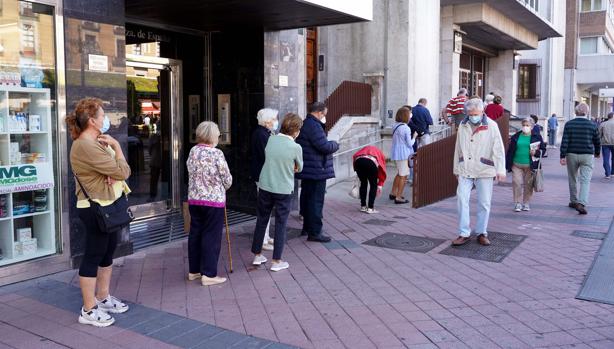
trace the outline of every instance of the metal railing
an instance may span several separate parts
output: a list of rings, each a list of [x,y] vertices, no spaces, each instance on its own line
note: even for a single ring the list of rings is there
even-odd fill
[[[328,108],[326,130],[330,130],[338,121],[344,115],[371,115],[371,100],[372,88],[369,84],[350,81],[343,81],[324,102]]]

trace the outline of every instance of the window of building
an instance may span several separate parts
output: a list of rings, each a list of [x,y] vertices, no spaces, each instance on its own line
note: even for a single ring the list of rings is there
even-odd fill
[[[524,4],[529,7],[533,9],[534,11],[538,12],[539,10],[539,0],[524,0]],[[519,0],[521,1],[523,0]]]
[[[518,92],[517,99],[537,99],[537,64],[520,64],[519,67]]]
[[[606,1],[604,0],[582,0],[580,6],[582,7],[580,8],[581,12],[600,11],[602,11],[606,9]]]
[[[580,39],[580,54],[594,54],[598,53],[598,38],[596,37],[586,37]]]

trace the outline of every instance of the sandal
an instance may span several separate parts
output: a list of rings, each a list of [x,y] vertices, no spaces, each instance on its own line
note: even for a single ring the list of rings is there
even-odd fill
[[[402,200],[396,200],[395,198],[394,203],[397,204],[405,204],[409,203],[409,200],[404,199]]]

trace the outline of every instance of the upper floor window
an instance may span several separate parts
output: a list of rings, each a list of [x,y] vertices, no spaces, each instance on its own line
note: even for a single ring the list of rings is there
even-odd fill
[[[611,54],[613,51],[606,41],[604,37],[598,36],[594,37],[586,37],[580,38],[580,55],[601,54]]]
[[[531,8],[536,12],[540,11],[539,10],[539,0],[520,0],[518,1],[524,2],[525,5]]]
[[[580,6],[581,4],[581,9],[580,7],[581,12],[599,11],[603,11],[606,10],[606,5],[609,0],[582,0]]]

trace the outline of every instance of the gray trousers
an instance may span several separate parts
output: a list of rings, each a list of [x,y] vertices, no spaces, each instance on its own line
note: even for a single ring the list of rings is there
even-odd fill
[[[585,206],[588,205],[590,186],[593,168],[594,156],[590,154],[580,154],[568,153],[566,157],[570,197],[570,202],[575,203],[579,203]],[[578,193],[578,183],[580,187]]]

